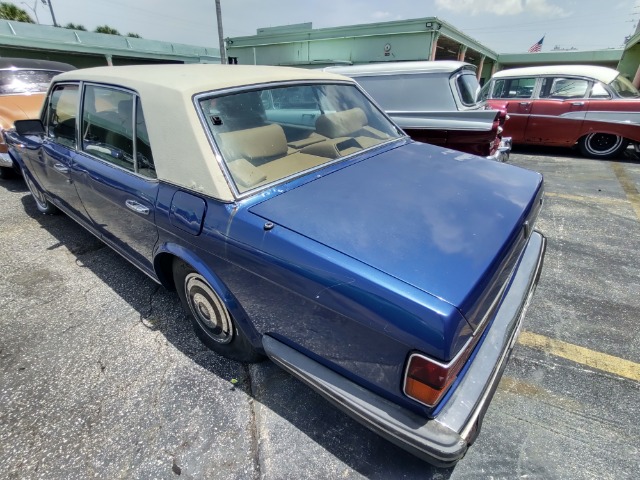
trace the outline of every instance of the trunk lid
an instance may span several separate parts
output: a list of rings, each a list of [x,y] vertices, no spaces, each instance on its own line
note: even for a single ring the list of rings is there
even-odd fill
[[[542,176],[532,171],[424,144],[410,143],[354,163],[252,207],[250,211],[269,221],[312,239],[456,306],[474,328],[478,325],[506,280],[525,242],[523,223],[536,215],[542,191]]]

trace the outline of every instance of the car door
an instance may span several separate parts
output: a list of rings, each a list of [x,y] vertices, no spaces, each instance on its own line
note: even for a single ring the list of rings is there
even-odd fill
[[[40,186],[49,193],[54,203],[68,213],[87,221],[86,212],[81,202],[70,174],[70,168],[77,144],[77,133],[76,122],[79,104],[79,83],[65,83],[54,86],[46,100],[43,118],[45,130],[45,136],[41,141],[39,148],[30,149],[24,159],[30,172],[34,175]]]
[[[509,118],[504,127],[504,135],[512,137],[514,143],[523,143],[525,138],[525,134],[530,115],[538,79],[535,77],[518,77],[514,78],[500,78],[495,80],[490,98],[489,104],[495,108],[502,108],[506,102],[506,107]]]
[[[530,115],[525,134],[525,143],[538,143],[547,145],[568,146],[573,145],[579,136],[588,106],[587,98],[592,82],[586,79],[561,76],[542,78],[538,98],[534,100],[530,111]]]
[[[103,239],[144,270],[152,272],[152,255],[158,236],[155,220],[155,203],[158,191],[158,184],[143,113],[139,98],[134,92],[106,86],[86,84],[84,88],[81,115],[81,145],[77,156],[74,160],[72,176],[75,181],[79,196]]]

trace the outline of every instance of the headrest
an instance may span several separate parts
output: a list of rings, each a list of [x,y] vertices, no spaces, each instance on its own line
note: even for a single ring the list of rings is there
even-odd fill
[[[273,124],[265,126],[235,131],[221,133],[217,135],[221,148],[228,160],[244,158],[249,160],[280,156],[284,156],[288,151],[288,147],[286,137],[283,128],[279,125]]]
[[[363,128],[368,123],[367,118],[363,110],[359,108],[354,108],[346,111],[324,114],[319,116],[316,121],[316,132],[329,138],[335,138],[349,136]]]

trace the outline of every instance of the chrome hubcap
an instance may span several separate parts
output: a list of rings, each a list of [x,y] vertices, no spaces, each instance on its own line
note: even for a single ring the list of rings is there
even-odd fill
[[[231,318],[226,308],[216,293],[211,289],[202,276],[196,273],[190,273],[185,280],[185,292],[192,314],[198,323],[212,340],[222,344],[229,343],[233,338],[233,326]]]
[[[597,133],[588,134],[586,141],[587,150],[594,155],[607,155],[612,153],[618,149],[624,140],[619,136],[609,134]]]

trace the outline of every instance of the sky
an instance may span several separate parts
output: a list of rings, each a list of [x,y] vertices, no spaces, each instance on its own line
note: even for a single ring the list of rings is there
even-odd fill
[[[592,50],[621,47],[626,36],[633,33],[640,18],[640,0],[270,0],[221,0],[224,36],[230,37],[254,35],[257,28],[312,22],[314,28],[331,27],[427,17],[438,17],[498,53],[525,52],[544,35],[543,52],[556,48],[565,49]],[[72,0],[51,0],[58,25],[70,23],[83,24],[89,31],[106,24],[123,34],[136,33],[144,38],[209,47],[218,47],[215,0]],[[13,1],[35,19],[34,9],[40,23],[51,25],[52,21],[48,6],[41,0]]]

